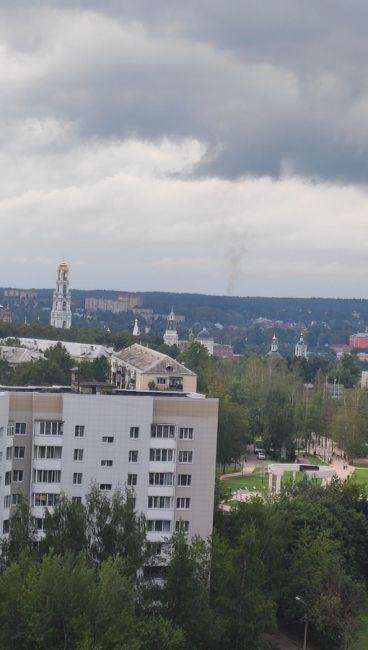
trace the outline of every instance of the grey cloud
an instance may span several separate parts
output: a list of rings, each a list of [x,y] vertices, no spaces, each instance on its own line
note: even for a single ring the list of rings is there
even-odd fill
[[[365,182],[368,159],[368,121],[366,109],[368,87],[365,69],[368,51],[365,29],[368,17],[368,4],[355,0],[347,4],[341,0],[301,3],[289,0],[255,4],[249,0],[234,0],[230,3],[214,0],[175,2],[141,0],[112,2],[96,2],[52,2],[49,6],[24,3],[24,14],[11,3],[3,2],[3,27],[0,31],[6,54],[14,66],[14,79],[8,79],[5,104],[0,110],[3,119],[47,116],[73,122],[81,139],[137,136],[150,139],[194,137],[208,144],[208,155],[197,168],[198,174],[233,178],[244,175],[281,175],[287,165],[298,175],[347,182]],[[16,85],[22,66],[27,73]]]

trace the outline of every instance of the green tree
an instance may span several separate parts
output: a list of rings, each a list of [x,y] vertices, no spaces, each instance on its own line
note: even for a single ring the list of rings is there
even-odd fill
[[[218,428],[217,449],[217,460],[223,467],[223,471],[225,471],[225,465],[232,462],[238,462],[246,450],[246,446],[249,441],[249,436],[247,432],[247,426],[248,422],[246,413],[244,409],[236,403],[232,403],[227,397],[220,399]]]

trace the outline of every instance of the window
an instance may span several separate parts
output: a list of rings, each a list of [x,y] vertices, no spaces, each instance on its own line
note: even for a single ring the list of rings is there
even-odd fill
[[[108,484],[102,483],[104,484],[100,484],[100,490],[103,491],[110,491],[112,488],[112,484]]]
[[[61,459],[62,455],[62,446],[54,446],[36,445],[34,448],[34,458]]]
[[[21,501],[22,495],[20,494],[12,494],[11,497],[12,497],[11,504],[14,506],[19,505],[20,501]]]
[[[174,438],[175,436],[175,425],[151,425],[151,437],[154,438]]]
[[[82,473],[73,473],[73,483],[74,485],[78,485],[82,484]]]
[[[11,484],[11,480],[12,472],[10,471],[6,472],[5,473],[5,485],[9,485]]]
[[[13,421],[9,421],[7,427],[7,435],[9,436],[13,436],[15,431],[15,422]]]
[[[82,502],[82,497],[78,496],[73,496],[72,499],[72,503],[79,504],[83,503]]]
[[[192,478],[190,474],[178,474],[178,483],[177,481],[178,486],[184,487],[188,487],[191,486],[191,478]]]
[[[4,427],[2,426],[0,426],[0,437],[3,437],[4,433]]]
[[[164,377],[157,377],[157,384],[160,385],[165,385],[166,383],[166,378]]]
[[[102,436],[102,442],[104,443],[108,443],[110,444],[114,442],[114,436]]]
[[[23,480],[23,470],[13,470],[13,482],[22,482]]]
[[[184,428],[180,428],[179,433],[179,438],[182,439],[193,439],[193,428],[190,428],[186,427]]]
[[[8,519],[3,521],[3,534],[8,534],[9,532],[10,526],[9,521]]]
[[[162,473],[149,473],[149,484],[154,486],[158,485],[163,486],[172,486],[174,481],[174,474],[169,472],[166,472]]]
[[[25,452],[25,447],[23,446],[15,446],[14,449],[14,458],[24,458]]]
[[[192,463],[192,458],[193,452],[191,451],[179,451],[179,463]]]
[[[75,428],[75,437],[84,437],[85,426],[83,425],[76,425]]]
[[[101,466],[104,467],[112,467],[113,465],[113,460],[110,460],[105,459],[101,460]]]
[[[13,456],[13,447],[7,447],[6,450],[6,458],[7,460],[11,460]]]
[[[176,508],[179,509],[189,509],[190,507],[190,498],[186,497],[178,497],[176,500]]]
[[[84,450],[82,449],[74,449],[74,461],[82,461],[83,459],[83,454]]]
[[[148,499],[148,508],[153,509],[167,509],[172,507],[172,497],[166,496],[149,496]]]
[[[33,469],[33,482],[42,483],[60,483],[61,479],[61,470],[39,470]]]
[[[132,486],[136,486],[137,484],[137,474],[134,474],[128,473],[128,479],[127,481],[128,485]]]
[[[188,533],[189,531],[189,521],[187,521],[180,519],[180,521],[176,521],[176,531],[180,531],[181,529],[184,533]]]
[[[60,495],[53,493],[33,493],[33,506],[53,507],[57,505],[59,501]]]
[[[15,425],[15,434],[22,434],[22,435],[26,434],[26,423],[16,422]]]
[[[148,518],[147,523],[147,530],[150,532],[170,532],[171,524],[170,520],[149,520]]]
[[[131,427],[130,430],[130,438],[135,438],[135,439],[139,437],[139,427]]]
[[[63,421],[41,421],[39,424],[39,435],[63,435]]]
[[[159,461],[163,462],[170,461],[174,461],[175,459],[175,453],[173,449],[150,449],[150,461]]]
[[[138,462],[138,451],[136,450],[130,450],[129,453],[129,462],[134,462],[134,463]]]
[[[4,508],[10,508],[11,502],[11,495],[9,494],[4,496]]]

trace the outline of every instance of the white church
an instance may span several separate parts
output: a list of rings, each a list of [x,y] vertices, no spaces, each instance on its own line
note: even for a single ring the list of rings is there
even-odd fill
[[[70,329],[72,321],[71,304],[71,293],[69,287],[69,269],[68,264],[63,260],[58,267],[56,285],[53,295],[53,304],[50,316],[50,323],[52,327],[63,329]]]

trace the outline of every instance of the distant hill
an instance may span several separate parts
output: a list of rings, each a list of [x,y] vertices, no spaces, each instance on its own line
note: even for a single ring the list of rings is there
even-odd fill
[[[248,297],[204,295],[199,294],[157,292],[136,292],[144,297],[144,307],[153,308],[156,313],[168,313],[172,305],[177,313],[185,315],[190,322],[219,322],[225,325],[246,323],[260,317],[287,322],[303,322],[307,325],[314,321],[322,321],[329,322],[334,321],[361,324],[368,323],[368,300],[362,299],[306,298]],[[85,297],[94,296],[115,299],[125,291],[99,290],[86,290],[72,289],[73,308],[84,306]],[[52,289],[37,289],[40,303],[46,305],[51,305],[52,297]],[[0,300],[2,295],[2,289],[0,289]]]

